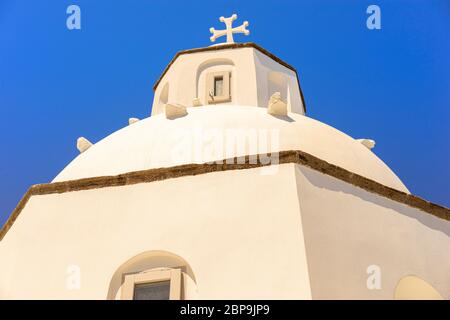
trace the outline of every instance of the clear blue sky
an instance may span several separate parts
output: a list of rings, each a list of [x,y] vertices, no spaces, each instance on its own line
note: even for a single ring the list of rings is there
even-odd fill
[[[234,40],[256,42],[297,68],[300,76],[309,116],[329,124],[356,138],[365,137],[376,139],[375,153],[388,164],[414,193],[431,201],[450,207],[450,0],[328,1],[160,1],[48,0],[44,1],[0,0],[0,149],[0,224],[4,223],[30,184],[50,182],[78,153],[75,145],[77,137],[84,136],[95,142],[126,125],[129,117],[145,117],[149,115],[153,96],[152,85],[175,53],[182,49],[209,46],[209,27],[222,28],[218,16],[238,13],[238,22],[249,20],[250,37],[236,36]],[[66,9],[71,3],[81,6],[81,30],[69,31],[66,27]],[[366,9],[372,3],[381,7],[382,29],[370,31],[366,27]]]

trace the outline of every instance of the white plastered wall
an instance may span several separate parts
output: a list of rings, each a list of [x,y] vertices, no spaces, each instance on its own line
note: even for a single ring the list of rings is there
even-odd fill
[[[450,222],[408,206],[377,195],[303,166],[296,165],[298,192],[304,232],[313,299],[393,299],[397,283],[406,276],[413,275],[424,280],[436,289],[443,298],[450,299]],[[366,281],[373,272],[367,273],[368,266],[378,266],[381,273],[381,288],[369,290]]]
[[[113,187],[31,197],[15,223],[0,243],[0,299],[16,298],[49,299],[106,299],[112,279],[118,268],[131,258],[143,252],[158,250],[175,254],[185,260],[191,268],[197,285],[189,284],[186,298],[215,299],[266,299],[271,298],[310,299],[309,281],[295,179],[294,164],[279,165],[277,174],[262,176],[260,168],[254,169],[219,172],[119,187]],[[79,265],[81,272],[81,290],[66,290],[67,267],[71,265]]]
[[[304,109],[296,73],[292,70],[280,64],[257,50],[254,50],[256,76],[257,82],[258,105],[261,107],[266,107],[271,95],[275,93],[275,89],[281,93],[282,98],[287,104],[288,112],[292,112],[302,114],[304,114]],[[274,78],[283,83],[273,87],[270,85],[272,78]]]
[[[248,47],[244,48],[225,49],[183,54],[178,57],[161,79],[155,92],[152,110],[152,116],[164,112],[163,106],[160,102],[160,97],[168,82],[169,86],[168,102],[177,103],[187,106],[192,106],[193,98],[199,98],[203,105],[207,105],[205,98],[205,76],[207,72],[226,71],[232,71],[232,80],[231,84],[232,98],[231,105],[246,105],[266,108],[271,94],[268,85],[269,73],[275,72],[285,78],[286,82],[288,95],[286,99],[288,103],[288,111],[303,114],[303,106],[295,72],[280,64],[254,48]]]
[[[166,82],[170,85],[169,97],[169,102],[178,103],[187,106],[192,106],[193,98],[199,98],[202,104],[206,105],[204,92],[200,92],[200,88],[204,88],[204,75],[200,75],[205,68],[209,65],[213,67],[214,71],[222,71],[220,67],[217,70],[217,65],[222,65],[224,71],[233,70],[233,83],[231,84],[233,93],[232,101],[236,104],[241,105],[257,105],[256,96],[256,82],[254,69],[253,48],[242,48],[238,49],[229,49],[183,54],[176,59],[162,78],[154,94],[154,101],[152,109],[152,115],[158,114],[165,111],[158,105],[159,97]]]

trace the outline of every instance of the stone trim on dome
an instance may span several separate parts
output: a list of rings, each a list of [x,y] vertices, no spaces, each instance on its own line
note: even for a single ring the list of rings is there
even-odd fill
[[[265,49],[254,43],[249,42],[247,43],[241,43],[221,44],[207,47],[190,49],[177,52],[175,55],[163,71],[158,79],[155,83],[153,87],[153,91],[155,91],[164,76],[179,56],[184,54],[188,54],[200,52],[211,51],[216,51],[224,49],[250,48],[254,48],[285,67],[295,72],[300,94],[302,103],[303,103],[304,111],[306,114],[306,106],[303,93],[300,84],[300,82],[297,70],[292,66],[279,58]]]
[[[104,176],[35,185],[31,186],[22,198],[0,231],[0,241],[1,241],[23,209],[31,196],[51,194],[94,189],[106,187],[122,186],[164,180],[172,178],[224,171],[256,168],[269,165],[260,163],[251,163],[249,159],[255,159],[255,156],[245,156],[245,162],[240,164],[235,157],[232,161],[224,160],[222,164],[190,164],[131,172],[113,176]],[[303,165],[363,189],[369,192],[374,193],[392,200],[421,210],[442,219],[450,221],[450,209],[433,203],[416,196],[394,189],[325,161],[305,152],[299,150],[279,151],[279,164],[293,163]]]

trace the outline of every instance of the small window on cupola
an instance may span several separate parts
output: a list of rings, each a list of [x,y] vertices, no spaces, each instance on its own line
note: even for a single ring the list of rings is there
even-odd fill
[[[216,72],[208,73],[206,79],[206,100],[209,104],[213,104],[227,102],[231,102],[230,80],[231,74],[228,70],[223,72]]]
[[[223,94],[223,76],[218,76],[214,77],[214,96],[222,96]]]

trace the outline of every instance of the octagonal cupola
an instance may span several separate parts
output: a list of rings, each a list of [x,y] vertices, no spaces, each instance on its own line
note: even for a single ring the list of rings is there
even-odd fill
[[[210,29],[212,35],[210,40],[215,41],[217,37],[226,36],[227,42],[201,48],[196,48],[178,52],[165,69],[154,86],[154,99],[152,107],[152,115],[163,113],[166,104],[176,104],[188,107],[227,104],[231,107],[237,105],[267,108],[270,97],[277,93],[286,104],[288,112],[304,114],[306,109],[296,70],[290,65],[266,50],[254,43],[235,43],[233,39],[233,33],[240,33],[249,34],[246,20],[240,27],[232,28],[232,21],[238,17],[234,15],[228,18],[221,17],[220,21],[225,23],[227,29],[221,30]]]

